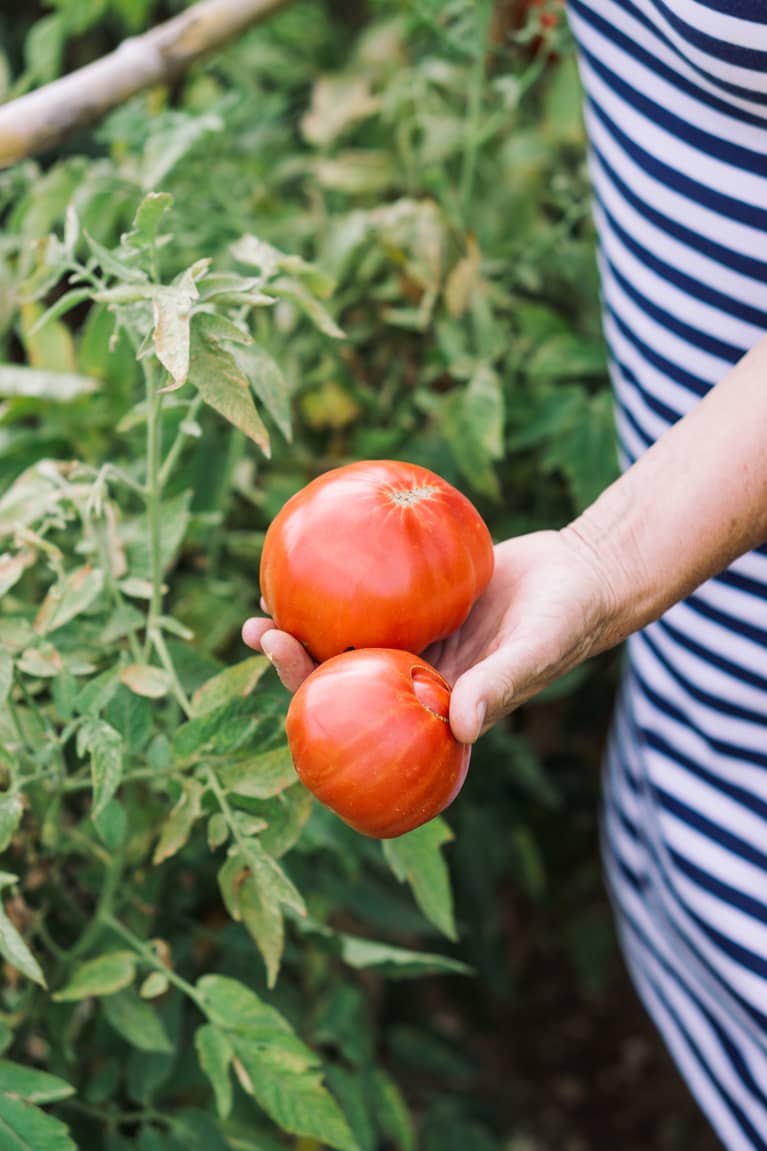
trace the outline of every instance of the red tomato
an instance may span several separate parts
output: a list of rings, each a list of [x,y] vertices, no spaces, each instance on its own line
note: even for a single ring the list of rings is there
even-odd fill
[[[469,499],[433,472],[412,464],[394,461],[366,461],[337,468],[318,477],[290,499],[268,527],[262,555],[260,577],[262,595],[276,626],[298,638],[316,659],[322,661],[351,648],[386,647],[419,652],[459,627],[490,580],[494,560],[491,534]]]
[[[319,666],[303,683],[291,701],[287,717],[287,736],[296,771],[308,790],[355,830],[377,839],[399,836],[434,818],[452,802],[465,780],[471,749],[455,740],[448,722],[450,687],[441,675],[423,659],[401,650],[369,649],[343,653]]]

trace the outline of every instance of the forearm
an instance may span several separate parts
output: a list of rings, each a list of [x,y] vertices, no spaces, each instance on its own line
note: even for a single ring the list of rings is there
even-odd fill
[[[590,554],[607,582],[610,617],[594,650],[611,646],[653,620],[739,556],[767,539],[767,342],[765,338],[686,416],[678,422],[562,533],[573,546]]]

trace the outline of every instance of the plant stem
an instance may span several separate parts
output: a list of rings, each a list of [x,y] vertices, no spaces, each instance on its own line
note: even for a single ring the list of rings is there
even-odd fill
[[[151,628],[149,636],[163,666],[170,676],[175,697],[188,719],[192,713],[192,705],[180,682],[170,655],[167,649],[163,635],[159,625]]]
[[[104,922],[127,942],[132,949],[154,969],[160,971],[168,980],[188,997],[199,1007],[201,1011],[205,1012],[202,996],[193,985],[164,964],[155,954],[149,945],[142,940],[116,918],[109,916]]]
[[[116,853],[110,860],[107,865],[105,877],[94,914],[90,922],[78,940],[66,953],[66,957],[70,961],[87,952],[93,942],[111,918],[115,897],[123,872],[123,857],[121,853]]]
[[[476,9],[476,33],[475,58],[469,84],[465,143],[460,188],[460,202],[464,227],[468,226],[468,216],[471,206],[479,144],[482,128],[482,114],[486,76],[486,59],[487,43],[492,12],[492,0],[479,0]]]
[[[112,1107],[100,1107],[96,1105],[87,1104],[76,1098],[69,1098],[60,1101],[60,1105],[70,1108],[90,1117],[101,1120],[111,1127],[115,1127],[121,1124],[134,1124],[141,1121],[150,1121],[172,1127],[172,1120],[161,1112],[153,1109],[138,1108],[132,1111],[122,1110]]]
[[[159,474],[160,486],[164,487],[173,469],[184,446],[185,440],[189,437],[180,427],[164,461],[161,466]],[[203,403],[202,397],[198,393],[190,404],[188,411],[182,422],[194,420]]]
[[[221,515],[221,519],[214,529],[208,547],[208,567],[209,579],[217,579],[225,531],[224,519],[227,500],[230,494],[234,472],[243,457],[246,445],[246,438],[240,430],[231,430],[224,467],[218,482],[216,501],[217,509]]]
[[[160,473],[160,454],[162,402],[153,365],[149,363],[146,368],[147,422],[146,450],[147,464],[146,501],[149,530],[149,541],[151,568],[151,593],[143,658],[148,659],[151,645],[151,634],[162,608],[161,502],[162,484]]]
[[[215,797],[231,835],[239,849],[241,854],[253,873],[257,872],[257,864],[254,860],[254,853],[251,846],[241,832],[225,794],[215,773],[211,767],[207,767],[206,776],[210,787]]]

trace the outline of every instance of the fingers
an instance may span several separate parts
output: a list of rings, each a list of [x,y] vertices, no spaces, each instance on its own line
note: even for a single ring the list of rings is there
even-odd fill
[[[450,724],[456,739],[463,743],[475,743],[481,734],[501,718],[511,712],[516,704],[514,683],[509,667],[514,655],[504,651],[499,651],[473,667],[458,678],[452,690],[450,708]]]
[[[245,644],[257,651],[262,651],[261,644],[261,638],[268,630],[274,630],[274,624],[272,620],[267,618],[254,617],[246,620],[242,627],[241,635]]]
[[[314,668],[315,664],[300,642],[287,633],[276,629],[270,619],[254,617],[245,621],[242,630],[242,637],[244,642],[253,649],[262,652],[272,663],[283,685],[294,693]]]

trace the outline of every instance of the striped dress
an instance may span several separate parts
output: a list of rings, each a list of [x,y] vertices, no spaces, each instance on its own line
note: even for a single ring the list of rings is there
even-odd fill
[[[767,544],[744,556],[629,642],[624,679],[607,757],[604,834],[608,877],[626,956],[637,988],[691,1089],[728,1151],[767,1151]],[[605,330],[610,354],[622,464],[628,465],[719,380],[767,332],[767,0],[569,0],[570,23],[578,41],[599,244]]]

